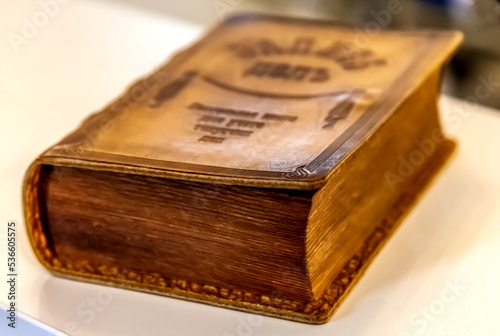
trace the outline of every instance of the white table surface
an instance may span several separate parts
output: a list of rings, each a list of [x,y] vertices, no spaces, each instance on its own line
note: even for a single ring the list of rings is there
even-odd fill
[[[0,142],[1,146],[0,243],[0,302],[6,303],[6,222],[12,220],[17,221],[19,263],[18,306],[23,312],[71,335],[288,335],[382,335],[386,336],[431,335],[500,335],[500,112],[483,107],[464,105],[463,101],[442,97],[442,110],[447,128],[460,144],[456,155],[373,263],[361,281],[328,324],[315,326],[253,315],[181,300],[59,279],[49,274],[37,261],[28,244],[24,230],[21,208],[21,182],[25,170],[33,158],[76,126],[89,113],[99,109],[122,92],[134,79],[153,70],[175,50],[192,42],[203,31],[201,27],[158,14],[103,1],[75,0],[60,6],[58,13],[15,51],[8,38],[21,33],[24,18],[31,18],[42,9],[38,1],[7,0],[0,3]]]

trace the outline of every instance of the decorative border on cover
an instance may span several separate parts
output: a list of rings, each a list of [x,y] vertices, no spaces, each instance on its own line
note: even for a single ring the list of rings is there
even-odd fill
[[[53,253],[41,222],[37,188],[40,175],[40,165],[35,162],[30,169],[25,182],[25,216],[29,239],[36,255],[42,264],[56,275],[64,277],[164,295],[250,312],[302,322],[320,324],[327,322],[352,289],[378,252],[392,234],[424,188],[447,160],[455,146],[454,142],[446,141],[435,153],[430,161],[413,180],[408,189],[401,197],[389,215],[377,226],[361,248],[345,266],[320,299],[309,302],[304,302],[288,300],[278,293],[269,296],[255,294],[239,290],[222,288],[163,276],[155,273],[145,273],[135,269],[126,269],[103,264],[97,265],[81,260],[70,262],[62,260]]]

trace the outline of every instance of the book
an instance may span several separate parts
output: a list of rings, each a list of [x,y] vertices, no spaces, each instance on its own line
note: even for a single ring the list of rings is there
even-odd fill
[[[56,276],[164,295],[297,321],[316,324],[328,321],[429,182],[453,151],[454,143],[446,138],[439,123],[437,104],[443,65],[462,40],[460,33],[428,31],[379,31],[368,34],[354,27],[315,20],[249,14],[230,17],[151,74],[136,82],[119,98],[99,112],[91,115],[76,129],[36,158],[26,173],[24,185],[24,211],[29,240],[39,261]]]

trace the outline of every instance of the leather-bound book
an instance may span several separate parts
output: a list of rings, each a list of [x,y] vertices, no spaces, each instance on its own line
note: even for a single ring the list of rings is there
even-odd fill
[[[56,276],[159,294],[308,323],[326,323],[427,184],[455,147],[442,133],[437,111],[442,65],[461,41],[461,35],[454,32],[417,31],[413,32],[365,30],[321,21],[256,15],[240,15],[229,18],[155,72],[133,84],[122,96],[98,113],[92,114],[74,131],[39,156],[27,171],[24,187],[25,218],[30,241],[39,261]]]

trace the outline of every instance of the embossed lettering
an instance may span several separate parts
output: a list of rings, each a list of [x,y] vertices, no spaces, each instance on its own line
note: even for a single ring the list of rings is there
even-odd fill
[[[249,118],[255,118],[259,114],[258,112],[243,110],[237,110],[223,107],[219,107],[206,105],[196,102],[194,102],[187,108],[194,110],[198,110],[211,113],[227,115],[234,116]]]
[[[196,124],[194,130],[199,130],[205,132],[211,133],[213,135],[219,134],[226,135],[230,135],[245,136],[249,136],[254,132],[252,131],[236,129],[226,128],[211,126],[208,125]]]
[[[298,117],[296,116],[286,115],[282,115],[270,113],[266,113],[260,118],[265,120],[284,121],[294,122],[296,121]]]
[[[301,81],[303,80],[313,82],[324,82],[330,78],[328,68],[320,67],[312,67],[301,65],[292,65],[288,63],[277,63],[261,61],[257,61],[251,67],[244,71],[243,76],[265,77],[286,80]]]
[[[225,125],[229,127],[234,126],[240,127],[255,128],[260,128],[264,127],[265,123],[264,122],[252,121],[240,119],[232,119]]]
[[[200,122],[215,123],[221,123],[225,121],[225,117],[214,116],[210,115],[203,115],[199,120]]]
[[[239,57],[243,59],[252,59],[263,57],[282,55],[313,56],[333,61],[340,65],[344,70],[354,70],[363,69],[372,66],[380,66],[386,64],[386,60],[377,56],[373,50],[369,49],[362,49],[350,42],[340,40],[332,41],[329,45],[317,46],[315,38],[309,37],[297,37],[292,43],[288,45],[267,39],[259,39],[249,42],[238,42],[229,44],[228,49],[235,53]],[[259,62],[254,64],[249,73],[245,73],[245,75],[251,74],[259,77],[273,73],[277,77],[290,79],[295,77],[289,75],[289,73],[294,67],[286,63],[279,63],[272,65],[273,63]],[[288,74],[284,77],[284,73]]]
[[[218,137],[205,135],[198,139],[199,142],[206,142],[217,143],[221,143],[226,139],[222,137]]]

